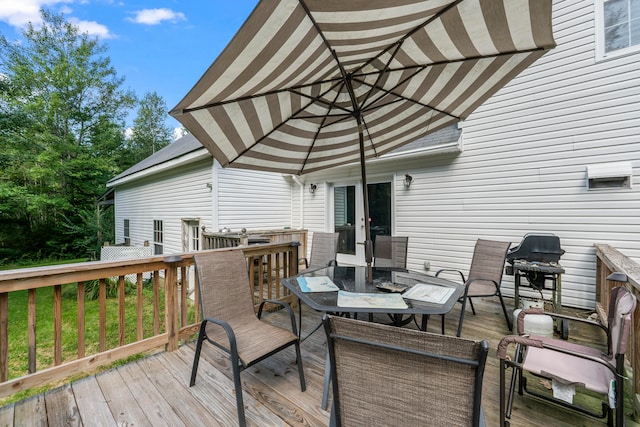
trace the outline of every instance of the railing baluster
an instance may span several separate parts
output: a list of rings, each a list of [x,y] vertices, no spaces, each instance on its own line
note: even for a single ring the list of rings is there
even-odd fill
[[[0,293],[0,382],[4,382],[8,380],[8,293]]]
[[[183,266],[180,268],[181,276],[181,284],[180,289],[181,291],[179,304],[180,306],[180,313],[181,313],[179,326],[184,326],[188,325],[187,311],[188,307],[187,302],[188,280],[187,275],[187,268]]]
[[[118,279],[118,309],[119,331],[119,345],[121,346],[125,345],[125,327],[126,323],[125,318],[125,276],[120,275]]]
[[[144,323],[143,320],[143,309],[144,305],[143,296],[143,277],[142,273],[137,273],[136,278],[136,303],[137,331],[137,340],[140,341],[144,338],[144,332],[143,327]]]
[[[61,310],[62,298],[61,285],[56,285],[53,287],[54,291],[54,301],[53,299],[54,307],[54,365],[57,366],[62,363],[62,308]]]
[[[103,353],[106,349],[106,281],[104,278],[100,278],[98,284],[99,282],[99,351]]]
[[[85,355],[85,285],[84,281],[78,282],[77,302],[78,306],[77,315],[77,324],[78,346],[77,353],[79,358],[83,358]]]
[[[160,287],[159,283],[160,279],[158,270],[153,272],[153,325],[154,335],[158,335],[160,328],[160,309],[159,307]]]
[[[28,372],[32,373],[36,372],[37,366],[37,353],[36,330],[36,308],[37,306],[36,289],[28,289]]]

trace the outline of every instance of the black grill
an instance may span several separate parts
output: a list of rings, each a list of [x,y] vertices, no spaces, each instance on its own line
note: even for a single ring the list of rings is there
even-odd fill
[[[508,251],[506,258],[510,265],[506,269],[506,273],[510,275],[514,275],[514,263],[519,271],[526,277],[531,286],[538,289],[544,288],[545,280],[558,273],[561,269],[558,263],[559,259],[566,252],[561,248],[559,237],[553,234],[526,234],[520,244]]]

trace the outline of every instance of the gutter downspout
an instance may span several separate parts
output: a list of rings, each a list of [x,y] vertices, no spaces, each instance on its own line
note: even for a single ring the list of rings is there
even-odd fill
[[[304,182],[301,182],[297,176],[293,175],[291,175],[293,181],[300,186],[300,207],[299,205],[300,214],[299,227],[300,229],[304,229]]]

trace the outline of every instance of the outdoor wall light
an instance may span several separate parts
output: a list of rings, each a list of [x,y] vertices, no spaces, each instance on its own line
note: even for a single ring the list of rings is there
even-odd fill
[[[613,272],[613,273],[609,275],[606,279],[610,281],[612,281],[624,283],[628,282],[628,277],[625,273],[619,272]]]
[[[317,185],[312,183],[309,186],[309,191],[312,195],[314,193],[317,188]]]
[[[408,189],[411,185],[413,181],[413,177],[409,174],[405,174],[404,183],[404,187]]]

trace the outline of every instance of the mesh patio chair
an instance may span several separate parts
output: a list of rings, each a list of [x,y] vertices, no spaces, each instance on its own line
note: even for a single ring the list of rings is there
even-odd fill
[[[408,237],[379,235],[375,238],[374,257],[374,267],[380,267],[391,268],[406,269],[408,245]]]
[[[404,236],[394,236],[378,235],[375,240],[374,251],[374,267],[380,267],[395,270],[406,270],[408,246],[408,237]],[[408,316],[405,318],[401,315],[388,315],[394,325],[399,326],[406,325],[414,319],[414,315]],[[369,321],[373,321],[373,314],[368,314]],[[357,319],[357,313],[353,315]]]
[[[436,272],[436,278],[442,273],[449,273],[454,272],[458,274],[465,286],[465,290],[463,295],[460,300],[462,304],[457,332],[457,336],[461,335],[467,300],[475,316],[475,309],[473,305],[472,298],[498,296],[501,304],[502,308],[509,330],[511,330],[511,317],[508,313],[500,289],[504,268],[506,254],[511,244],[510,242],[504,242],[478,239],[475,246],[468,277],[465,279],[464,273],[458,270],[446,269],[442,269]]]
[[[338,317],[326,316],[325,321],[333,383],[332,425],[339,426],[403,425],[468,426],[484,425],[481,407],[481,394],[485,363],[488,351],[488,341],[476,341]]]
[[[262,360],[290,346],[295,347],[301,391],[306,389],[298,335],[293,312],[289,305],[281,301],[267,300],[260,305],[257,316],[254,310],[253,297],[248,275],[247,262],[242,250],[199,253],[194,256],[200,294],[201,311],[203,319],[200,327],[191,375],[190,386],[195,385],[199,360],[203,342],[207,341],[230,355],[236,396],[239,425],[244,427],[245,421],[240,372]],[[291,330],[272,325],[260,319],[262,314],[263,307],[266,302],[279,304],[287,310],[291,319]]]
[[[305,264],[305,269],[313,269],[322,268],[336,264],[337,249],[339,233],[317,232],[313,232],[310,258],[302,258]]]
[[[594,417],[602,418],[607,417],[609,426],[613,426],[613,411],[615,407],[615,425],[620,427],[624,425],[624,356],[628,347],[628,343],[633,314],[637,303],[634,295],[624,287],[614,287],[611,292],[607,322],[607,326],[595,321],[547,312],[544,313],[551,316],[595,326],[604,330],[607,336],[607,354],[595,348],[563,340],[533,335],[527,336],[508,336],[502,339],[498,347],[498,356],[500,360],[500,412],[501,426],[508,426],[511,414],[515,388],[517,384],[519,394],[527,393],[540,398]],[[581,387],[603,396],[602,413],[596,413],[584,407],[574,404],[571,399],[562,399],[554,392],[546,392],[541,388],[527,387],[527,377],[524,372],[549,380],[556,389],[569,386],[568,391],[571,395],[575,387]],[[542,311],[530,309],[521,311],[518,317],[518,333],[522,333],[525,315],[531,313],[538,313]],[[512,375],[507,398],[505,397],[506,379],[506,370],[512,367]],[[516,344],[515,355],[510,359],[507,353],[510,344]]]

